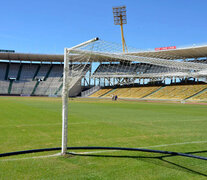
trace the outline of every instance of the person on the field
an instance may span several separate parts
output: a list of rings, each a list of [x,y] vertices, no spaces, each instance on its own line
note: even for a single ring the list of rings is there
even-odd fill
[[[118,98],[117,94],[116,96],[115,94],[114,100],[116,101]]]
[[[114,101],[115,97],[113,93],[112,96],[112,101]]]

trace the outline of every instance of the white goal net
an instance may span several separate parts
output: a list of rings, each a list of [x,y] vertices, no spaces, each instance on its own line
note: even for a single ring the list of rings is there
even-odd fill
[[[63,104],[62,111],[63,128],[62,129],[62,154],[65,154],[67,150],[67,140],[68,98],[70,89],[83,77],[87,75],[86,74],[91,67],[91,63],[98,63],[96,70],[89,77],[96,78],[123,78],[124,80],[119,84],[130,84],[135,83],[140,78],[148,78],[152,81],[157,80],[161,80],[166,77],[170,78],[175,77],[183,77],[187,78],[191,77],[195,78],[201,76],[206,77],[207,73],[207,63],[205,63],[194,61],[185,61],[177,59],[173,60],[165,56],[166,57],[145,57],[136,55],[137,50],[128,47],[128,53],[122,53],[122,46],[120,45],[99,40],[96,38],[71,48],[65,48],[64,55],[64,70],[63,77],[62,100]]]

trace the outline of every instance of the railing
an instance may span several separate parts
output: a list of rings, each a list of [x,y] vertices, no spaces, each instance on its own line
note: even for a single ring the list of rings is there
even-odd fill
[[[81,92],[81,97],[86,97],[99,90],[100,88],[100,86],[95,86],[85,91]]]

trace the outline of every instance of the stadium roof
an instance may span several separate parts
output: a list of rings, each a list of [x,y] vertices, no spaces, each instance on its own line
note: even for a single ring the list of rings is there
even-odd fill
[[[153,51],[137,52],[128,53],[128,54],[133,55],[147,57],[153,57],[165,59],[183,59],[196,58],[207,57],[207,45],[203,45],[205,46],[197,46],[182,48],[166,50]]]
[[[63,62],[64,57],[63,53],[62,55],[50,54],[40,54],[24,53],[0,53],[0,60],[8,60],[25,61],[37,61],[42,62],[40,61],[53,62]]]
[[[152,51],[148,51],[132,52],[126,54],[128,55],[132,55],[146,57],[153,57],[165,59],[183,59],[196,58],[207,57],[207,45],[203,46],[198,46],[183,48],[174,49],[168,50]],[[0,60],[7,60],[26,61],[37,61],[42,62],[40,61],[47,62],[63,62],[64,58],[64,54],[42,54],[24,53],[0,53]],[[118,61],[118,59],[104,59],[106,58],[100,59],[100,57],[98,61],[106,62],[113,61]],[[95,59],[92,60],[95,61]]]

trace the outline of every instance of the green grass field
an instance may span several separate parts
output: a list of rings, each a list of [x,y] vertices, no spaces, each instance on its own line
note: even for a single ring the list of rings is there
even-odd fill
[[[113,102],[109,100],[91,99],[74,99],[70,101],[68,146],[102,146],[125,147],[143,147],[151,149],[175,151],[197,155],[207,157],[207,105],[179,104],[169,103],[121,101]],[[195,179],[207,179],[207,161],[177,156],[168,156],[161,154],[157,154],[142,152],[130,152],[112,151],[108,152],[99,150],[100,151],[89,154],[47,157],[45,156],[55,154],[59,152],[46,152],[4,157],[0,158],[0,179],[89,179],[148,179],[153,180],[180,179],[184,180]],[[61,98],[19,97],[0,97],[0,153],[32,149],[56,147],[61,147]],[[83,152],[89,152],[89,150],[84,150]],[[37,158],[33,157],[44,156]]]

